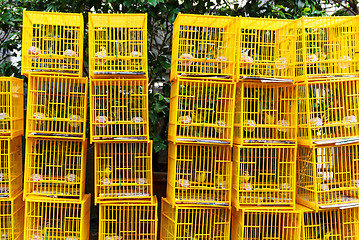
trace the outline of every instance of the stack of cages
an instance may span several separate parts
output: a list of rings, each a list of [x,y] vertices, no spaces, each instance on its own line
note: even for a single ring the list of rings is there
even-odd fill
[[[24,133],[24,95],[23,80],[12,77],[0,77],[0,228],[1,238],[6,239],[23,239],[23,227],[24,205],[22,197],[23,185],[22,150],[22,137]]]
[[[28,77],[28,89],[26,127],[26,137],[24,183],[25,214],[24,237],[30,239],[60,238],[65,239],[87,239],[89,230],[90,202],[90,195],[85,194],[86,164],[86,155],[87,151],[86,134],[87,101],[88,95],[88,79],[82,77],[84,24],[82,14],[51,13],[23,11],[22,74]]]
[[[359,127],[358,123],[359,113],[359,82],[357,77],[359,65],[358,61],[359,39],[358,17],[304,17],[297,20],[296,69],[296,82],[298,90],[298,145],[297,178],[297,202],[313,210],[330,210],[336,208],[345,209],[359,207],[358,161],[359,151]],[[346,230],[342,230],[343,235]],[[347,232],[350,236],[355,236]]]
[[[354,208],[342,209],[336,208],[326,209],[322,209],[318,211],[299,205],[298,204],[298,209],[301,213],[301,239],[305,240],[314,239],[345,239],[354,240],[359,238],[359,208]]]
[[[99,239],[103,240],[134,239],[144,239],[153,240],[157,239],[157,200],[153,193],[152,164],[152,142],[149,138],[148,91],[147,22],[147,14],[89,14],[89,63],[90,85],[90,129],[91,141],[94,145],[95,179],[95,204],[99,204],[100,211],[99,218]]]
[[[231,190],[233,130],[235,87],[234,76],[235,70],[236,26],[236,18],[231,17],[191,15],[179,13],[175,21],[174,26],[171,71],[171,93],[170,102],[168,164],[167,198],[162,200],[161,231],[161,239],[206,238],[219,238],[228,240],[230,236]]]
[[[295,64],[296,22],[292,20],[253,18],[239,17],[237,21],[237,45],[235,109],[234,115],[232,191],[232,239],[298,239],[300,231],[299,213],[295,207],[297,134],[296,89],[294,82]]]

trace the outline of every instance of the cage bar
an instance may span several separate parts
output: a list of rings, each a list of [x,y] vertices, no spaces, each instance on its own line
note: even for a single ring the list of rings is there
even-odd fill
[[[169,142],[168,156],[169,160],[168,166],[167,199],[172,205],[176,203],[206,204],[225,205],[230,205],[231,201],[231,194],[232,154],[231,146],[190,144],[175,144]]]
[[[22,52],[21,74],[27,76],[31,73],[45,74],[58,73],[71,76],[82,76],[83,62],[83,52],[84,24],[82,14],[47,12],[24,11],[23,12]]]
[[[359,135],[359,125],[358,121],[359,115],[359,80],[356,78],[333,78],[326,81],[320,81],[301,83],[298,84],[298,143],[302,145],[311,146],[317,144],[327,144],[331,143],[352,141],[357,139]]]
[[[188,14],[183,14],[179,13],[174,23],[173,32],[173,43],[171,69],[171,80],[185,76],[213,76],[220,77],[224,82],[234,78],[236,38],[236,18],[232,17]]]
[[[234,131],[233,140],[235,144],[261,144],[265,143],[276,144],[295,144],[297,141],[297,117],[296,106],[297,102],[296,97],[296,87],[291,83],[266,83],[242,81],[237,83],[235,102],[234,127]]]
[[[350,144],[346,145],[329,145],[313,147],[298,146],[297,176],[297,202],[298,202],[310,208],[318,210],[323,208],[338,207],[344,208],[352,206],[359,206],[359,144]]]
[[[23,227],[24,223],[24,203],[22,199],[22,195],[20,191],[19,193],[11,198],[4,199],[0,197],[0,229],[1,239],[19,240],[23,240],[23,235],[24,229]]]
[[[25,172],[24,191],[24,197],[35,195],[37,196],[48,197],[71,198],[82,199],[85,192],[86,168],[86,152],[87,154],[86,142],[82,141],[51,139],[28,138],[26,142]]]
[[[145,202],[131,201],[121,202],[110,204],[104,203],[100,204],[99,223],[99,240],[110,240],[131,239],[136,240],[138,239],[157,240],[157,225],[158,221],[157,214],[157,198],[153,197],[150,201]]]
[[[117,142],[95,143],[95,203],[105,203],[128,199],[148,199],[153,196],[152,163],[152,141],[147,142]]]
[[[295,68],[296,54],[295,50],[296,44],[296,21],[292,20],[284,19],[256,18],[240,17],[238,20],[238,34],[237,65],[237,70],[238,78],[270,78],[282,80],[284,79],[293,80],[295,73]]]
[[[64,77],[60,75],[46,76],[36,75],[30,74],[28,82],[27,120],[26,123],[26,136],[38,136],[42,138],[53,138],[80,139],[85,140],[86,130],[87,104],[87,96],[88,92],[87,85],[87,78]]]
[[[113,75],[147,75],[148,68],[147,64],[148,60],[147,53],[147,14],[93,14],[89,13],[89,73],[92,78]]]
[[[337,208],[317,211],[313,211],[313,210],[297,204],[299,210],[301,210],[302,214],[302,226],[301,235],[303,240],[322,239],[346,239],[351,240],[358,239],[359,235],[359,227],[358,208],[353,208],[345,209],[341,210]]]
[[[231,240],[248,240],[261,239],[265,240],[294,239],[302,239],[300,234],[301,232],[301,212],[298,210],[277,210],[271,209],[246,207],[239,210],[232,209],[232,227]]]
[[[233,205],[238,209],[244,206],[252,205],[257,206],[264,206],[268,208],[293,208],[295,203],[296,177],[295,179],[296,167],[296,146],[272,146],[268,145],[254,146],[241,146],[235,145],[233,148],[233,164],[232,201]]]
[[[0,141],[0,198],[13,198],[17,195],[22,191],[23,181],[22,154],[22,140],[20,135],[12,140],[8,138],[1,138]]]
[[[26,198],[25,205],[25,212],[24,239],[38,240],[49,239],[57,239],[72,240],[76,239],[85,240],[89,239],[90,211],[90,202],[91,198],[89,194],[86,194],[82,201],[74,200],[49,199],[45,200],[41,197],[32,197]]]
[[[17,136],[23,135],[24,131],[24,97],[23,80],[18,78],[10,77],[0,77],[0,136],[8,137],[13,138]]]
[[[107,78],[105,79],[91,79],[90,86],[91,86],[90,95],[90,103],[91,137],[91,142],[105,142],[109,140],[123,141],[144,140],[149,140],[148,99],[148,78]]]
[[[235,90],[235,83],[215,81],[206,81],[206,79],[186,79],[181,78],[173,82],[171,88],[171,96],[170,105],[171,103],[169,122],[169,140],[175,143],[186,143],[190,142],[207,143],[232,144]]]
[[[171,205],[167,199],[162,199],[161,208],[161,225],[160,240],[171,239],[175,240],[186,239],[209,239],[230,240],[230,231],[231,211],[230,207],[224,206],[203,206],[183,204],[179,204]]]
[[[297,81],[311,81],[319,78],[336,77],[348,77],[358,74],[358,68],[359,46],[357,43],[359,39],[358,22],[358,17],[354,16],[336,16],[332,17],[303,17],[297,20],[297,24],[296,71]]]

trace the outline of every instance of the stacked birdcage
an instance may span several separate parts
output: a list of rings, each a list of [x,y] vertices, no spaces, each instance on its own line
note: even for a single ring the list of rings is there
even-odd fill
[[[22,229],[24,210],[24,205],[22,197],[23,186],[22,182],[23,178],[22,157],[22,138],[24,131],[24,101],[23,80],[12,77],[0,77],[0,233],[2,239],[23,239],[23,227]]]
[[[127,238],[156,239],[157,233],[157,201],[153,194],[152,165],[152,143],[149,139],[148,93],[147,21],[147,14],[89,14],[89,63],[90,85],[90,127],[91,141],[94,145],[95,175],[95,203],[100,205],[99,234],[99,239],[106,240]]]
[[[237,86],[235,104],[233,166],[232,201],[237,209],[247,206],[259,206],[293,208],[295,203],[295,190],[296,186],[295,173],[297,123],[296,102],[296,88],[293,83],[295,66],[295,42],[296,26],[294,20],[262,19],[240,17],[238,21],[237,76]]]
[[[237,61],[236,76],[237,84],[235,100],[234,135],[232,185],[232,239],[299,239],[300,233],[300,212],[295,209],[297,132],[296,94],[297,90],[294,84],[295,63],[296,25],[295,20],[265,19],[240,17],[237,21]]]
[[[305,240],[314,239],[349,239],[351,240],[358,239],[359,235],[359,209],[357,208],[340,209],[336,208],[328,209],[322,209],[318,211],[314,211],[306,207],[298,205],[298,209],[301,213],[301,239]]]
[[[173,38],[171,77],[171,97],[170,102],[168,168],[167,191],[167,199],[162,200],[162,214],[161,239],[202,238],[212,237],[226,239],[230,238],[231,189],[233,129],[235,86],[234,78],[235,74],[236,24],[236,18],[228,17],[179,14],[175,20]]]
[[[305,17],[297,20],[296,79],[298,90],[298,141],[297,184],[297,202],[315,210],[339,207],[344,208],[359,207],[358,165],[359,147],[359,127],[358,123],[359,113],[359,81],[357,77],[358,65],[359,31],[357,27],[359,21],[358,17]]]
[[[28,91],[26,125],[26,138],[24,182],[25,216],[25,238],[30,239],[60,238],[69,239],[85,239],[88,235],[89,226],[90,196],[85,193],[86,165],[86,123],[87,113],[88,79],[82,77],[83,55],[83,18],[81,14],[51,13],[24,11],[23,15],[22,62],[22,74],[28,77]]]

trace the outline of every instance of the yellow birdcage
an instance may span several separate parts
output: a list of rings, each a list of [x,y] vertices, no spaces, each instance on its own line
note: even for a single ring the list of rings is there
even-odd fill
[[[0,77],[0,136],[4,136],[12,138],[17,137],[15,136],[23,135],[24,131],[24,99],[23,80],[18,78],[10,77]]]
[[[162,198],[161,209],[161,220],[160,239],[163,240],[198,239],[213,239],[230,240],[230,232],[231,208],[227,206],[203,206],[184,204],[179,204],[171,205],[167,199]]]
[[[138,75],[147,75],[148,68],[147,64],[148,60],[147,53],[147,14],[93,14],[89,13],[89,73],[92,78],[109,75],[120,74],[129,75],[133,74]]]
[[[80,199],[84,197],[85,190],[86,170],[86,141],[76,140],[43,139],[37,138],[28,138],[26,142],[25,174],[24,181],[24,196],[27,197],[33,195],[45,197],[73,198]]]
[[[358,16],[332,16],[330,17],[303,17],[297,21],[296,71],[297,81],[309,81],[313,79],[331,77],[341,77],[357,75],[359,68],[358,59],[359,46],[357,43],[359,40]]]
[[[218,145],[180,144],[174,144],[169,141],[168,156],[167,200],[173,205],[177,203],[208,204],[221,205],[230,205],[231,201],[231,183],[232,165],[231,161],[232,149],[230,146]]]
[[[239,146],[235,145],[233,148],[233,170],[232,193],[232,204],[238,209],[244,206],[252,205],[265,206],[268,208],[293,208],[295,203],[296,180],[295,176],[296,158],[296,146]]]
[[[256,18],[240,17],[238,20],[238,32],[237,67],[237,78],[243,77],[246,78],[260,78],[264,79],[268,78],[280,80],[287,79],[293,79],[295,72],[295,67],[296,25],[296,21],[292,20],[284,19]]]
[[[200,76],[202,75],[220,77],[224,80],[233,78],[235,69],[236,35],[236,18],[232,17],[189,14],[183,14],[179,13],[174,23],[173,30],[173,45],[172,52],[171,75],[171,81],[180,76]]]
[[[24,204],[23,199],[21,192],[15,196],[11,198],[0,198],[0,231],[1,239],[21,240],[23,239],[23,235],[24,229],[23,227],[24,223]]]
[[[359,80],[356,78],[336,78],[326,81],[321,81],[302,83],[297,84],[298,90],[298,143],[302,145],[311,146],[315,144],[323,144],[339,142],[345,142],[358,140],[359,132]]]
[[[234,117],[235,83],[230,82],[210,81],[203,79],[196,80],[179,78],[178,80],[173,82],[171,88],[171,97],[170,104],[171,106],[169,120],[169,140],[175,143],[186,143],[190,142],[207,143],[232,144],[233,140],[233,119]]]
[[[50,76],[30,74],[28,82],[27,118],[26,125],[26,136],[38,136],[44,138],[48,137],[53,138],[68,138],[85,140],[86,134],[87,100],[88,87],[87,84],[87,78],[66,77],[59,75]]]
[[[33,72],[45,74],[58,73],[74,76],[82,76],[83,62],[83,52],[84,24],[82,14],[47,12],[24,11],[23,12],[22,52],[21,73],[26,76]]]
[[[239,210],[232,209],[232,223],[231,240],[252,240],[256,239],[267,240],[281,240],[300,239],[301,229],[301,212],[298,210],[280,210],[260,208],[246,207]]]
[[[25,210],[24,239],[36,240],[51,239],[77,240],[82,239],[89,239],[90,211],[90,204],[91,198],[90,194],[86,194],[82,200],[57,199],[55,198],[43,200],[45,199],[42,197],[38,197],[32,196],[25,199]]]
[[[359,206],[359,144],[349,144],[345,145],[330,145],[314,147],[310,147],[298,146],[297,173],[297,202],[316,210],[334,207],[346,208]]]
[[[152,141],[147,142],[117,142],[95,143],[95,203],[105,203],[127,199],[147,199],[153,196],[152,190],[153,186],[152,181]]]
[[[297,140],[297,115],[296,108],[297,104],[296,95],[296,87],[291,83],[264,83],[243,81],[237,83],[235,102],[234,127],[233,141],[237,144],[261,144],[265,143],[278,144],[295,144]]]
[[[11,140],[11,139],[7,138],[1,138],[0,141],[0,198],[12,198],[20,192],[22,191],[23,182],[22,151],[22,140],[20,136],[19,136]]]
[[[297,209],[301,211],[302,216],[301,218],[302,220],[301,239],[306,240],[321,239],[325,240],[338,239],[342,239],[355,240],[359,238],[359,217],[358,208],[353,208],[345,209],[341,210],[336,208],[317,211],[307,208],[298,204]]]
[[[104,79],[90,79],[90,102],[91,142],[105,142],[109,140],[122,140],[126,141],[139,140],[145,140],[149,139],[148,100],[148,78],[106,78]]]
[[[136,239],[149,240],[157,240],[157,226],[158,222],[157,211],[158,206],[156,197],[153,197],[150,201],[144,202],[133,201],[119,202],[111,204],[100,203],[99,218],[99,225],[98,240],[118,240],[125,239],[132,240]]]

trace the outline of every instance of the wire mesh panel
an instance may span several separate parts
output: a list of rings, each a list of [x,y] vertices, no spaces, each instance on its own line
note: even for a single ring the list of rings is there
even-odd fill
[[[195,80],[193,79],[190,80],[181,78],[171,84],[171,103],[169,122],[169,140],[175,143],[180,142],[222,143],[225,144],[232,144],[235,90],[235,83],[220,82],[216,81]]]
[[[23,80],[18,78],[10,77],[0,77],[0,136],[4,136],[12,138],[23,134],[24,128],[24,99]]]
[[[22,141],[20,136],[13,139],[0,139],[0,198],[12,198],[20,192],[22,191],[22,187],[23,185],[22,181],[23,176],[22,159]]]
[[[279,83],[238,82],[236,90],[234,125],[234,134],[233,139],[235,144],[260,144],[264,143],[279,144],[295,144],[297,136],[296,88],[293,84]]]
[[[357,73],[358,69],[358,56],[359,46],[357,43],[359,39],[358,18],[353,16],[336,17],[304,17],[297,21],[297,26],[296,69],[296,75],[299,81],[303,81],[330,76],[349,76]]]
[[[149,122],[148,117],[148,78],[110,78],[108,79],[91,79],[90,102],[91,116],[90,114],[91,124],[91,141],[123,140],[127,141],[132,140],[144,140],[148,139],[149,131],[148,126]]]
[[[238,71],[239,77],[273,78],[282,79],[293,79],[295,72],[296,21],[292,20],[277,19],[261,18],[254,18],[240,17],[238,20],[238,45],[237,55]]]
[[[349,145],[332,146],[306,147],[298,147],[297,178],[297,201],[302,204],[314,209],[333,207],[339,207],[343,208],[351,206],[359,206],[359,145],[355,144]]]
[[[95,143],[95,189],[96,193],[95,198],[96,203],[112,200],[135,199],[142,199],[149,198],[152,194],[152,141],[147,142],[121,142],[99,143]]]
[[[171,79],[173,80],[180,76],[196,76],[200,75],[217,76],[224,78],[234,76],[236,39],[236,18],[230,17],[218,16],[181,14],[180,12],[175,20],[173,30],[173,38]]]
[[[359,134],[359,80],[355,78],[342,79],[336,78],[329,81],[321,81],[306,83],[302,83],[298,84],[298,143],[309,146],[316,144],[320,144],[331,143],[341,141],[349,141],[358,138]]]
[[[89,13],[89,72],[91,77],[116,74],[134,74],[147,75],[147,14],[93,14]]]
[[[231,211],[230,207],[222,206],[200,206],[181,204],[171,205],[166,199],[162,199],[161,208],[161,222],[160,239],[165,240],[174,239],[172,240],[189,239],[209,239],[230,240],[230,229]]]
[[[359,227],[358,208],[353,208],[340,210],[338,209],[322,210],[317,212],[305,207],[301,206],[297,208],[302,211],[302,226],[301,239],[305,240],[320,239],[344,239],[353,240],[359,238]]]
[[[57,138],[72,138],[76,139],[81,138],[85,141],[86,130],[87,96],[88,91],[87,86],[87,78],[77,78],[58,76],[48,76],[34,75],[30,74],[28,82],[27,118],[26,125],[26,136],[35,136]]]
[[[248,208],[244,208],[238,211],[233,209],[232,214],[232,223],[231,240],[252,240],[256,239],[271,240],[277,240],[281,239],[285,240],[294,239],[300,239],[301,219],[300,211],[296,210],[275,210]]]
[[[51,239],[77,240],[81,239],[89,239],[90,211],[90,202],[91,198],[89,194],[86,194],[82,201],[74,200],[65,200],[51,199],[45,200],[40,197],[32,197],[26,198],[25,205],[25,226],[24,239],[38,240]]]
[[[99,217],[99,227],[98,240],[115,240],[126,239],[133,240],[142,239],[153,240],[157,239],[157,225],[158,221],[157,214],[157,200],[154,196],[151,201],[145,202],[128,201],[128,202],[109,204],[100,204]]]
[[[23,15],[22,51],[22,57],[21,70],[22,74],[28,76],[30,72],[52,73],[56,72],[68,75],[82,76],[84,27],[82,14],[57,13],[53,12],[36,12],[24,10]]]
[[[12,198],[4,199],[0,199],[0,229],[1,239],[17,240],[22,240],[23,236],[24,228],[23,229],[24,221],[24,204],[21,193],[19,193]]]
[[[26,142],[25,178],[24,195],[27,196],[33,195],[53,197],[79,198],[80,199],[84,196],[86,173],[86,142],[82,141],[75,141],[51,139],[28,138]]]
[[[230,205],[231,198],[230,194],[232,169],[231,156],[232,149],[230,146],[216,145],[181,144],[174,144],[169,141],[168,169],[167,196],[168,200],[171,204],[180,203],[207,204]]]
[[[268,207],[293,207],[295,203],[295,198],[296,180],[295,176],[296,158],[296,146],[290,146],[286,147],[280,146],[239,146],[235,145],[233,149],[233,171],[232,194],[232,203],[237,209],[245,205],[264,205]]]

